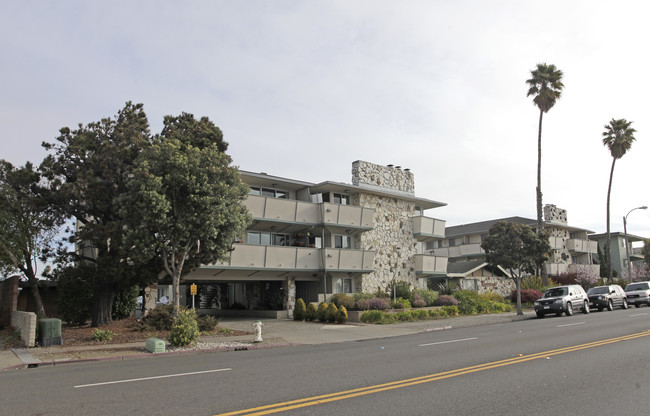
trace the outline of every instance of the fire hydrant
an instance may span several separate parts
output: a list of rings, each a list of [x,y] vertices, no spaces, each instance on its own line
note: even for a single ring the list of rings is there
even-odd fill
[[[255,336],[254,342],[261,342],[263,341],[262,336],[262,327],[264,324],[260,321],[259,320],[252,323],[252,324],[255,328]]]

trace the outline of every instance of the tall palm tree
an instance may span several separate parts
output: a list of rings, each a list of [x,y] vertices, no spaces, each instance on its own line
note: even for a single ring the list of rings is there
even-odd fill
[[[537,68],[531,71],[531,78],[526,81],[529,86],[527,96],[534,96],[533,101],[540,111],[539,117],[538,134],[537,186],[536,191],[537,225],[538,231],[542,230],[544,226],[542,215],[541,167],[541,143],[543,114],[548,112],[555,104],[560,97],[564,86],[562,82],[563,73],[552,64],[537,64]],[[548,285],[548,278],[546,274],[546,270],[542,265],[542,279],[544,284]]]
[[[603,138],[603,145],[608,148],[613,158],[610,174],[607,198],[607,234],[605,252],[608,269],[608,277],[611,281],[613,275],[611,264],[611,258],[610,217],[610,199],[613,175],[616,160],[622,158],[627,152],[631,148],[632,144],[635,140],[634,133],[637,131],[629,126],[633,123],[624,119],[613,119],[605,126],[605,130],[602,134]]]

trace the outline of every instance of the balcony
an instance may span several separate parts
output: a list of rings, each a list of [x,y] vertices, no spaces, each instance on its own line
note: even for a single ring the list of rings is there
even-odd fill
[[[416,275],[446,275],[447,271],[447,267],[448,259],[445,257],[436,256],[421,254],[417,254],[415,257],[415,267]]]
[[[369,230],[373,228],[374,209],[356,206],[327,203],[315,203],[303,201],[265,197],[253,195],[249,195],[245,201],[245,205],[255,220],[260,220],[275,223],[315,225],[327,225],[358,229]]]
[[[576,273],[582,268],[586,268],[590,269],[593,274],[600,275],[600,265],[584,264],[577,264],[555,263],[546,263],[545,265],[547,272],[549,276],[557,276],[564,273]]]
[[[436,219],[423,216],[416,216],[412,218],[413,226],[413,232],[418,241],[424,242],[439,239],[444,239],[445,235],[445,231],[446,221]]]
[[[372,272],[375,254],[375,252],[370,251],[346,249],[326,248],[325,251],[325,262],[327,271],[361,272]]]
[[[562,238],[558,237],[551,237],[549,238],[549,242],[550,244],[552,249],[556,250],[560,250],[564,249],[564,241]]]
[[[570,251],[581,253],[588,253],[597,254],[597,242],[593,241],[578,239],[570,239],[566,241],[566,248]]]
[[[437,256],[452,258],[465,257],[481,256],[485,255],[485,251],[482,248],[480,243],[473,243],[471,244],[465,244],[458,246],[449,247],[441,248],[434,249],[434,254]]]
[[[282,246],[270,246],[239,244],[235,244],[228,260],[216,263],[207,267],[237,270],[306,271],[311,272],[324,270],[323,263],[322,250],[325,250],[327,271],[345,271],[368,272],[372,271],[375,253],[371,251],[328,248],[324,249]]]

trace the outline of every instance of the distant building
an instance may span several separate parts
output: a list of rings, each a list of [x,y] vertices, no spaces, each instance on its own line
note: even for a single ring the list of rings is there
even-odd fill
[[[458,279],[462,288],[476,290],[480,292],[494,291],[507,296],[514,288],[514,283],[509,279],[506,271],[501,268],[488,265],[485,252],[480,246],[487,236],[490,228],[499,221],[504,221],[526,225],[536,230],[537,220],[514,216],[506,218],[490,220],[462,225],[446,227],[445,239],[432,242],[427,245],[427,250],[435,255],[448,257],[449,261],[447,279]],[[555,252],[545,265],[548,276],[556,276],[564,273],[577,272],[580,267],[589,268],[594,273],[599,273],[599,265],[594,263],[594,259],[597,255],[597,243],[588,240],[588,235],[594,232],[585,229],[569,226],[567,222],[567,211],[547,204],[544,208],[544,226],[550,233],[550,243]]]
[[[627,275],[628,263],[626,248],[625,234],[620,232],[610,233],[611,249],[611,257],[612,267],[616,272],[617,276],[621,277]],[[636,235],[628,234],[628,241],[630,245],[630,259],[633,265],[639,267],[643,267],[645,263],[642,253],[642,245],[634,248],[634,243],[641,243],[648,239]],[[607,236],[606,232],[598,234],[593,234],[589,236],[590,240],[597,242],[599,250],[604,254],[605,247]]]

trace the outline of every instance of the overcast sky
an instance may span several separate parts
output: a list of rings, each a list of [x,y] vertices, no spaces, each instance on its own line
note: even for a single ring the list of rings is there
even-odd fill
[[[616,117],[633,121],[637,139],[628,154],[616,163],[612,195],[612,231],[623,231],[622,217],[632,208],[650,204],[647,175],[650,152],[650,85],[647,81],[650,31],[647,1],[543,1],[543,8],[538,1],[352,1],[47,1],[3,0],[0,4],[0,138],[3,158],[20,165],[28,160],[39,164],[45,154],[40,143],[54,141],[60,127],[92,122],[115,114],[128,101],[144,103],[153,134],[160,131],[164,115],[186,112],[211,118],[223,131],[235,164],[241,169],[301,180],[351,182],[351,162],[358,160],[409,167],[415,176],[416,195],[449,204],[425,214],[446,220],[448,226],[516,215],[536,218],[535,200],[538,109],[533,105],[525,83],[537,63],[553,63],[565,73],[563,96],[543,119],[542,200],[568,210],[569,224],[598,232],[606,231],[606,195],[612,157],[602,143],[603,126]],[[628,217],[628,233],[650,237],[650,210],[636,211]]]

